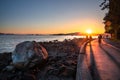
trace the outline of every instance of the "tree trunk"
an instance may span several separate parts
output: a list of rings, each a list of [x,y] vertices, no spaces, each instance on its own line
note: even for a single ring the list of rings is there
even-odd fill
[[[116,24],[114,26],[114,31],[115,39],[118,39],[119,37],[118,38],[119,34],[119,26],[120,25]]]
[[[117,29],[114,29],[114,38],[117,39]]]

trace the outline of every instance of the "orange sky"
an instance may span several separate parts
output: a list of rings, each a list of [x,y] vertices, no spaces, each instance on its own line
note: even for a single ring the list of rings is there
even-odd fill
[[[17,27],[13,27],[8,29],[9,28],[5,28],[5,27],[0,29],[0,32],[9,33],[25,34],[49,34],[64,33],[79,32],[86,33],[87,28],[88,29],[91,29],[92,31],[92,33],[104,33],[104,24],[103,24],[96,20],[90,19],[85,19],[81,21],[80,20],[65,22],[67,23],[62,23],[54,24],[50,25],[50,26],[46,24],[47,25],[42,25],[38,24],[34,25],[29,25],[25,26],[25,27],[21,25]],[[45,26],[49,26],[50,27],[47,27]],[[21,26],[23,27],[20,27]]]

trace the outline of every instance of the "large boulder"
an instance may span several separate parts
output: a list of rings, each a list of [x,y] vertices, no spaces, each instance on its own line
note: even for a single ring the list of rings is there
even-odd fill
[[[48,54],[45,48],[38,43],[34,41],[26,41],[21,43],[18,44],[18,46],[17,44],[15,49],[12,53],[12,64],[17,68],[31,68],[38,64],[42,63],[44,61],[48,58]]]

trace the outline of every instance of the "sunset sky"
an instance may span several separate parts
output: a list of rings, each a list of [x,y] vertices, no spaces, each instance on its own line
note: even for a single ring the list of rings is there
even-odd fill
[[[106,12],[105,11],[101,11],[101,8],[98,6],[104,1],[102,0],[0,0],[0,32],[3,33],[8,33],[27,34],[45,34],[62,33],[81,32],[86,32],[87,29],[91,29],[93,33],[103,33],[104,31],[103,17],[104,17]]]

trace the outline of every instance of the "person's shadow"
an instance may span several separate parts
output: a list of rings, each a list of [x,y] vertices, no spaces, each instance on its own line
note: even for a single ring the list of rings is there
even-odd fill
[[[87,43],[89,44],[90,50],[90,65],[89,66],[90,72],[93,78],[93,80],[101,80],[99,73],[97,69],[96,64],[94,57],[94,53],[92,47],[91,42]]]
[[[113,62],[117,64],[116,65],[120,68],[120,64],[119,63],[110,53],[111,52],[108,52],[104,47],[103,49],[104,44],[99,44],[99,47],[111,58],[111,60],[115,61]]]

